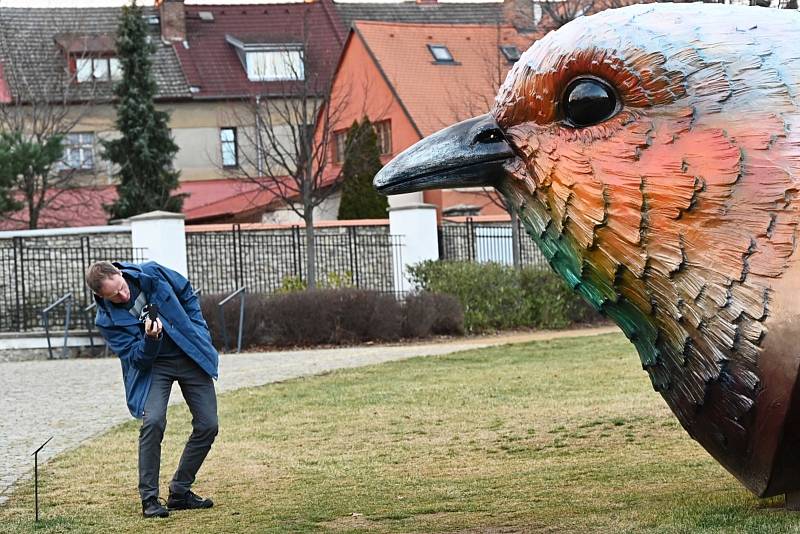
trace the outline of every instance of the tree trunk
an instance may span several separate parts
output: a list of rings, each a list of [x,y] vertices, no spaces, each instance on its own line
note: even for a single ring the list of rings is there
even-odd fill
[[[513,262],[514,268],[518,270],[521,269],[521,246],[519,226],[519,218],[513,207],[509,211],[511,219],[512,236],[512,246]]]
[[[28,229],[38,229],[39,210],[35,204],[36,204],[33,198],[29,197],[27,200],[28,208]]]
[[[307,273],[307,289],[315,289],[317,285],[316,258],[316,247],[313,212],[313,207],[305,207],[304,215],[306,242],[306,253],[307,263],[306,267]]]

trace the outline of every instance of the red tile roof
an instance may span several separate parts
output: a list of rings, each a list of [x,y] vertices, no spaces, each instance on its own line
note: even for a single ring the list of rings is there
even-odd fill
[[[255,183],[238,179],[219,179],[203,181],[190,181],[181,183],[178,193],[187,193],[182,209],[188,223],[201,222],[239,218],[257,212],[276,200],[275,195],[264,190]],[[114,186],[80,188],[61,192],[48,208],[43,211],[40,218],[39,228],[51,228],[107,225],[108,217],[102,206],[116,200],[117,194]],[[6,218],[0,218],[0,230],[27,229],[27,218],[24,210],[12,214]],[[50,191],[50,198],[55,195],[56,191]]]
[[[425,136],[455,122],[489,111],[498,88],[511,66],[499,50],[499,45],[515,45],[522,52],[530,46],[532,39],[519,33],[511,26],[503,25],[394,23],[355,21],[354,27],[372,53],[388,81],[393,87],[420,132]],[[452,64],[436,63],[427,45],[446,45],[454,59]]]
[[[188,48],[179,42],[174,45],[189,85],[198,88],[194,98],[233,98],[258,94],[284,94],[297,89],[284,82],[251,82],[232,44],[226,41],[226,35],[252,40],[255,36],[262,43],[307,43],[306,56],[306,73],[313,73],[321,81],[330,80],[346,35],[331,0],[318,0],[313,2],[300,3],[245,5],[185,5]],[[214,21],[201,20],[199,12],[211,12]]]

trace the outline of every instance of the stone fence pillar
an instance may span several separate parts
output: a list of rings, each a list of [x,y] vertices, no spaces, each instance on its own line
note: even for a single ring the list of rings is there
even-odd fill
[[[145,249],[144,253],[147,259],[155,261],[188,277],[184,215],[175,213],[160,211],[155,211],[131,217],[130,219],[132,247]]]
[[[390,230],[390,235],[402,236],[403,244],[400,262],[395,258],[393,267],[395,284],[395,291],[407,293],[414,288],[407,271],[407,267],[425,260],[439,260],[437,217],[436,219],[436,206],[428,204],[411,204],[389,208]]]

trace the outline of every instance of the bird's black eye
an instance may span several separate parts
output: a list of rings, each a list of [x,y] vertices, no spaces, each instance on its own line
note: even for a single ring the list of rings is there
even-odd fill
[[[617,98],[615,92],[606,82],[593,78],[580,78],[571,82],[564,93],[563,106],[565,118],[571,126],[584,127],[599,123],[615,115],[617,111]]]

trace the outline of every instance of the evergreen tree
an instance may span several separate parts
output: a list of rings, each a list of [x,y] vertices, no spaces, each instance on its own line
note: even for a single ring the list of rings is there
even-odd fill
[[[47,184],[52,168],[63,158],[62,135],[56,134],[42,141],[25,138],[21,132],[0,132],[0,215],[27,207],[30,215],[29,228],[36,228],[38,224],[38,216],[46,199]],[[21,192],[28,207],[14,198],[14,191]],[[35,183],[42,184],[37,192],[25,190]]]
[[[372,183],[374,176],[382,167],[376,134],[371,122],[365,117],[361,123],[355,121],[348,132],[346,142],[345,159],[342,172],[343,180],[341,201],[338,214],[340,220],[356,219],[387,218],[388,201],[386,196],[380,194],[373,188]]]
[[[169,114],[155,109],[153,101],[158,88],[152,73],[151,55],[155,49],[148,39],[148,28],[143,16],[143,9],[133,0],[130,6],[124,6],[116,39],[116,47],[123,74],[122,78],[115,88],[117,117],[116,126],[121,133],[121,138],[103,142],[104,157],[119,166],[117,191],[118,199],[111,205],[106,207],[112,218],[125,218],[138,214],[155,210],[181,212],[183,196],[170,194],[178,185],[179,172],[174,169],[172,163],[178,148],[171,137],[168,126]]]

